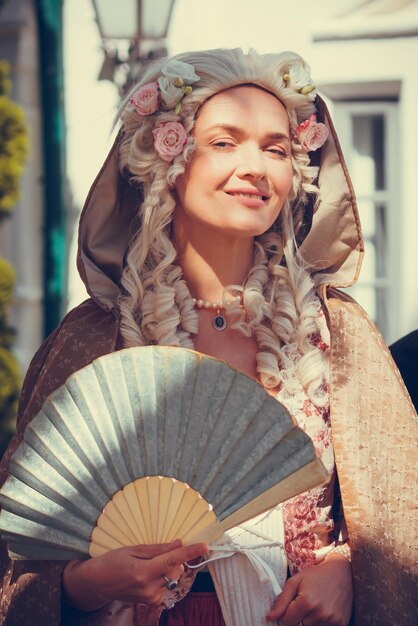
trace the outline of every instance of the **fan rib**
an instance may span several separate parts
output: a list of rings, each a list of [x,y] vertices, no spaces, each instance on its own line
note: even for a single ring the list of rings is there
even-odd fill
[[[160,496],[161,477],[157,476],[152,476],[148,478],[147,483],[148,496],[150,516],[150,521],[151,543],[156,543],[156,537],[158,525],[159,500]]]
[[[148,495],[148,490],[147,485],[148,479],[146,476],[145,479],[137,481],[135,485],[137,496],[138,502],[141,509],[143,521],[144,521],[144,530],[143,534],[145,534],[147,540],[147,544],[152,544],[152,528]]]
[[[184,490],[184,491],[179,508],[178,507],[177,513],[169,530],[169,537],[174,538],[181,536],[181,529],[192,509],[194,505],[195,499],[195,491],[189,487]]]
[[[146,544],[146,535],[144,532],[144,521],[141,509],[138,502],[137,493],[135,487],[135,480],[129,484],[125,486],[123,490],[126,500],[127,504],[131,511],[132,516],[135,522],[135,535],[137,539],[138,544]],[[142,478],[137,480],[143,480]]]
[[[197,492],[194,492],[195,500],[193,506],[190,511],[181,528],[181,538],[188,534],[193,527],[199,524],[203,517],[205,517],[210,510],[209,505]],[[215,515],[212,516],[216,519]]]
[[[114,495],[111,501],[118,515],[119,520],[118,524],[125,534],[130,537],[133,544],[134,544],[138,541],[138,537],[136,533],[136,523],[127,504],[124,490],[122,489]]]
[[[165,524],[167,517],[168,507],[170,500],[171,492],[173,488],[173,480],[167,477],[161,478],[159,496],[158,511],[157,520],[157,524],[156,543],[163,543],[163,532]]]
[[[195,535],[203,533],[205,529],[217,523],[216,517],[215,513],[211,510],[207,510],[202,516],[189,531],[182,533],[182,539],[184,546],[191,542],[191,540]]]
[[[173,485],[170,493],[170,497],[168,505],[167,515],[165,520],[163,529],[162,534],[162,542],[169,542],[175,538],[170,532],[171,527],[174,521],[176,515],[181,503],[184,494],[184,490],[188,487],[183,482],[173,479]]]
[[[122,543],[112,536],[107,533],[103,528],[96,526],[93,532],[88,550],[91,557],[100,556],[110,550],[124,547],[131,544],[127,543]]]
[[[122,545],[134,545],[135,543],[133,537],[124,532],[126,527],[122,523],[123,529],[119,526],[120,520],[120,515],[110,501],[103,514],[98,518],[96,527],[93,532],[93,535],[97,527],[102,530],[113,539],[117,540]]]

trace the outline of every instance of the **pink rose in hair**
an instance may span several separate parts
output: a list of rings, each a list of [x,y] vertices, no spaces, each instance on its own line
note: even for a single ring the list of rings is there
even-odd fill
[[[321,147],[325,142],[329,135],[329,131],[323,123],[316,123],[316,114],[312,114],[309,118],[296,127],[296,134],[299,142],[302,148],[305,152],[314,151]]]
[[[148,83],[139,88],[132,96],[129,101],[130,105],[136,110],[139,115],[148,115],[154,113],[158,108],[159,104],[158,83],[153,81],[152,83]]]
[[[174,158],[182,152],[183,147],[187,140],[187,134],[182,124],[178,122],[167,122],[159,124],[153,131],[154,139],[154,145],[155,149],[162,159],[167,162],[171,162]]]

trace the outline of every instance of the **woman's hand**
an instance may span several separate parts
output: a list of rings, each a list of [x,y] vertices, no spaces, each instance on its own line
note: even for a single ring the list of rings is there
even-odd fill
[[[70,561],[65,568],[63,576],[63,584],[65,596],[68,603],[81,610],[88,611],[97,610],[113,600],[118,600],[131,603],[143,603],[156,606],[160,605],[167,590],[164,577],[178,580],[183,571],[183,564],[207,553],[209,548],[204,543],[183,547],[179,539],[170,544],[140,545],[112,550],[101,556],[84,561]]]
[[[267,616],[268,621],[279,620],[280,626],[299,626],[303,621],[303,626],[348,626],[351,616],[353,600],[351,564],[344,556],[337,554],[331,554],[321,563],[303,570],[288,580]]]

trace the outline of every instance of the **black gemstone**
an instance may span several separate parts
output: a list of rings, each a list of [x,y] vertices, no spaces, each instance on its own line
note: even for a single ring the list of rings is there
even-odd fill
[[[221,315],[216,315],[213,319],[213,327],[217,330],[222,330],[226,328],[226,322],[225,318]]]

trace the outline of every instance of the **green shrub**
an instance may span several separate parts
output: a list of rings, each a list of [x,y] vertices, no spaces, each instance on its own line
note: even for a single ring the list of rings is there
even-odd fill
[[[9,78],[9,65],[5,62],[0,62],[0,218],[10,216],[11,210],[19,195],[19,183],[27,153],[27,133],[22,109],[8,98],[11,86]],[[17,360],[10,350],[14,336],[14,330],[8,325],[7,314],[8,306],[12,299],[15,280],[15,271],[9,262],[0,257],[0,455],[3,453],[13,432],[21,383],[20,369]]]
[[[7,318],[7,308],[12,299],[15,280],[15,271],[12,265],[4,258],[0,257],[0,348],[11,348],[15,334],[12,328],[8,325]]]
[[[11,81],[9,77],[9,64],[5,61],[0,61],[0,94],[1,96],[10,94],[11,89],[12,85]],[[1,10],[1,3],[0,8]]]
[[[14,269],[10,262],[0,256],[0,312],[2,308],[3,309],[11,302],[12,298],[15,281],[16,274]]]
[[[19,182],[27,155],[27,134],[23,110],[7,97],[10,90],[9,67],[3,60],[0,64],[0,219],[9,215],[12,208],[19,197]]]
[[[12,353],[4,348],[0,348],[0,449],[0,453],[3,453],[14,430],[17,411],[17,407],[21,384],[21,378],[19,365],[16,359]]]

